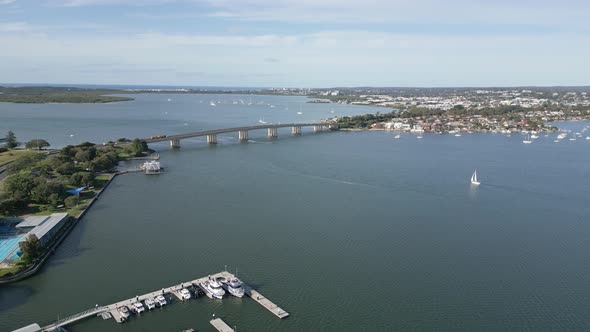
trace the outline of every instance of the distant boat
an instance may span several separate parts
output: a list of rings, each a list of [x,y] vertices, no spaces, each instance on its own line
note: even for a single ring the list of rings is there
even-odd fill
[[[533,134],[532,136],[531,134],[531,139],[536,139],[540,137],[535,134]]]
[[[298,115],[302,115],[303,113],[304,112],[299,112],[301,111],[297,112]]]
[[[530,135],[528,137],[527,135],[527,139],[526,137],[525,140],[521,141],[525,144],[531,144],[532,142],[531,137],[530,139]]]
[[[422,135],[419,135],[415,138],[420,139],[424,138],[423,137]]]
[[[462,135],[461,134],[457,132],[454,136],[457,137],[461,137]]]
[[[396,139],[400,139],[401,138],[400,134],[398,134],[393,137]]]
[[[584,139],[589,140],[590,140],[590,136],[588,136]]]
[[[216,106],[216,104],[212,101],[210,101],[210,105],[212,106]]]
[[[480,185],[480,182],[478,182],[476,171],[474,171],[470,180],[472,185]]]
[[[169,102],[173,99],[168,98],[167,101]]]
[[[262,117],[258,122],[262,124],[266,124],[268,122],[264,121],[264,117]]]

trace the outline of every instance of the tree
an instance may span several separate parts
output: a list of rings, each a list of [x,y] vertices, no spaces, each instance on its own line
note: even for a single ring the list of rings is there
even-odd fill
[[[64,163],[60,165],[55,168],[55,171],[63,175],[73,174],[76,170],[74,163],[70,162],[64,162]]]
[[[72,208],[78,205],[79,201],[79,198],[76,196],[69,196],[71,197],[67,197],[64,201],[64,203],[68,208]]]
[[[8,176],[4,181],[4,190],[7,194],[9,198],[18,201],[25,201],[29,199],[32,191],[35,186],[34,179],[30,171],[22,171],[16,174]]]
[[[48,147],[51,145],[46,140],[42,139],[34,139],[26,143],[25,147],[28,149],[35,149],[40,150],[46,147]]]
[[[136,138],[132,142],[132,152],[137,156],[141,155],[142,153],[147,151],[148,149],[147,143]]]
[[[13,149],[17,147],[18,145],[15,134],[11,131],[8,131],[8,133],[6,137],[6,147],[10,149]]]
[[[70,177],[70,184],[71,184],[78,187],[85,186],[93,186],[94,184],[95,177],[94,173],[88,172],[79,172],[72,174]]]
[[[39,240],[35,234],[31,234],[27,237],[26,241],[20,242],[20,246],[22,253],[21,259],[27,263],[31,263],[35,261],[41,254],[41,244]]]

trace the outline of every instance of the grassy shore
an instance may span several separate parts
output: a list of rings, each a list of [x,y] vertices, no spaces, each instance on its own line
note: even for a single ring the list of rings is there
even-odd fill
[[[109,94],[116,94],[125,93],[125,91],[119,90],[97,89],[88,89],[57,87],[0,87],[0,102],[23,103],[104,103],[126,101],[133,100],[133,98],[117,96],[109,96]]]
[[[0,155],[0,166],[13,161],[17,159],[22,156],[29,154],[43,153],[47,153],[49,151],[47,150],[40,151],[21,149],[13,149],[15,150],[10,150],[5,152],[1,152]]]

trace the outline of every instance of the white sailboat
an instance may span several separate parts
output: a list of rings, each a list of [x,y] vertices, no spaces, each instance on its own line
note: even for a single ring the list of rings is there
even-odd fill
[[[478,182],[476,171],[474,171],[470,180],[472,185],[480,185],[480,182]]]
[[[264,117],[262,117],[258,122],[262,124],[266,124],[267,123],[264,119]]]
[[[400,139],[401,138],[400,134],[398,134],[393,137],[396,139]]]
[[[531,144],[532,142],[531,138],[529,137],[531,136],[526,136],[528,137],[524,139],[526,140],[521,141],[525,144]]]

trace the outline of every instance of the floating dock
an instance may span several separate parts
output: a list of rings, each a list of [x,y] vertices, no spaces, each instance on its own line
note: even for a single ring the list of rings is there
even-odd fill
[[[235,330],[225,323],[222,319],[218,318],[217,318],[210,321],[211,324],[217,331],[222,332],[235,332]]]
[[[99,306],[60,320],[52,324],[43,327],[41,331],[53,331],[59,328],[93,316],[99,316],[109,320],[111,317],[118,323],[123,323],[126,319],[119,313],[118,308],[124,306],[131,308],[134,302],[142,302],[149,298],[154,298],[159,295],[163,295],[167,300],[171,300],[173,295],[180,301],[185,301],[180,294],[179,291],[184,288],[192,290],[192,297],[203,295],[203,293],[199,286],[200,283],[207,281],[209,277],[216,278],[223,278],[227,280],[237,277],[228,271],[223,271],[218,273],[185,282],[159,290],[137,296],[111,304],[104,306]],[[243,284],[245,294],[281,319],[290,315],[257,291],[246,284]],[[219,331],[234,331],[220,319],[211,320],[211,324],[216,327]],[[224,329],[220,330],[217,326],[222,326]],[[145,314],[149,312],[146,308]],[[224,325],[230,330],[225,329]],[[222,323],[223,325],[215,325]]]

